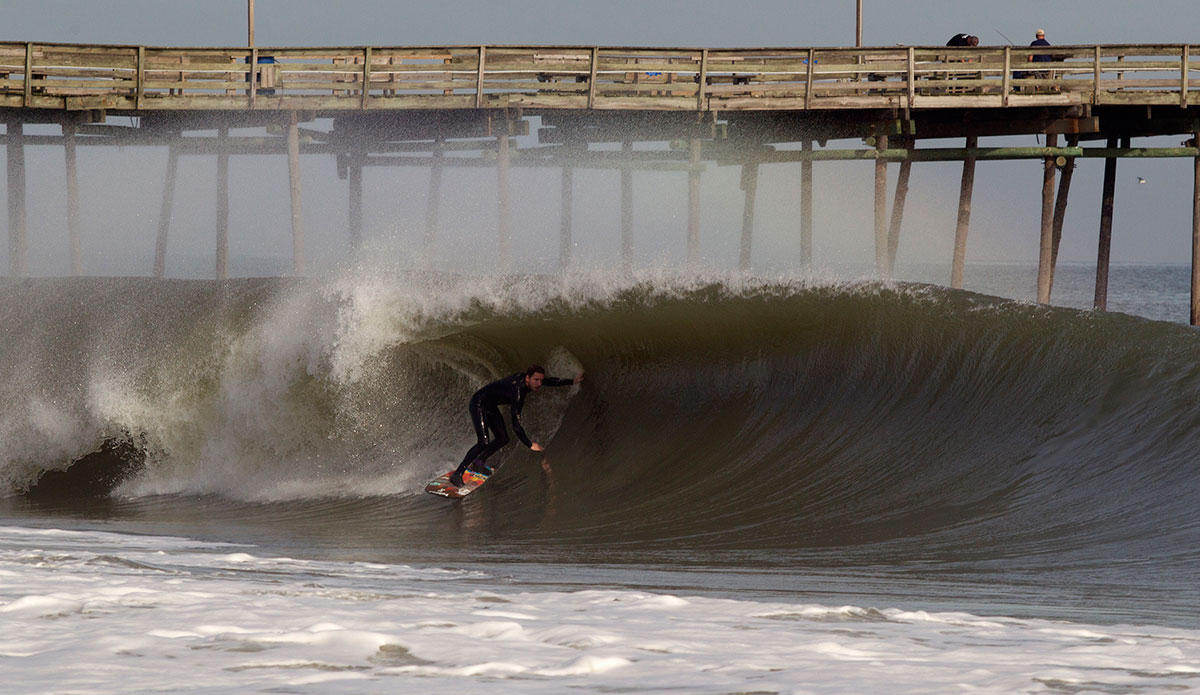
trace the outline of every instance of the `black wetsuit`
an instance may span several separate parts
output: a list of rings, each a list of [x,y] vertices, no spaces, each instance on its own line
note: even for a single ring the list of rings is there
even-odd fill
[[[469,410],[478,441],[467,453],[455,474],[461,475],[471,463],[477,460],[483,462],[509,442],[508,433],[498,407],[503,404],[509,406],[513,428],[517,436],[528,448],[532,443],[523,428],[520,417],[525,399],[530,390],[525,383],[526,373],[517,373],[486,385],[474,393],[469,402]],[[568,386],[574,383],[572,379],[545,376],[543,386]],[[489,431],[495,438],[489,438]]]

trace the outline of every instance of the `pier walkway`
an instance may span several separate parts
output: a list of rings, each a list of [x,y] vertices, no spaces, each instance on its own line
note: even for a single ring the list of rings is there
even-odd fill
[[[1010,47],[925,47],[737,49],[479,46],[322,48],[188,48],[0,43],[0,107],[127,112],[186,110],[295,110],[325,112],[384,109],[516,109],[697,111],[987,108],[1101,105],[1198,105],[1200,98],[1192,73],[1200,72],[1200,59],[1189,45]]]

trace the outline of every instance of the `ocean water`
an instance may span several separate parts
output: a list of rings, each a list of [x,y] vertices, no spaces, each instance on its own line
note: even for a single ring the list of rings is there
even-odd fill
[[[1165,322],[1188,323],[1190,316],[1190,266],[1186,264],[1119,264],[1111,266],[1108,279],[1107,310]],[[1037,264],[1017,264],[987,265],[968,265],[964,273],[964,285],[969,290],[985,294],[1031,302],[1036,302]],[[1089,310],[1094,307],[1096,274],[1094,265],[1062,263],[1056,268],[1051,301],[1052,305]],[[941,285],[949,285],[950,271],[947,266],[925,264],[898,268],[900,279]]]
[[[682,274],[463,277],[358,270],[320,279],[162,280],[131,278],[28,279],[0,281],[0,666],[0,693],[525,693],[1200,692],[1200,408],[1200,344],[1188,317],[1188,269],[1180,266],[1115,266],[1107,314],[1091,311],[1092,269],[1061,267],[1050,308],[1031,303],[1036,270],[1025,266],[971,266],[965,292],[938,287],[948,268],[902,267],[897,282],[796,275]],[[586,372],[583,384],[532,395],[524,422],[546,456],[509,446],[488,486],[459,503],[422,493],[424,482],[455,464],[473,440],[464,404],[478,386],[533,362],[557,376]]]

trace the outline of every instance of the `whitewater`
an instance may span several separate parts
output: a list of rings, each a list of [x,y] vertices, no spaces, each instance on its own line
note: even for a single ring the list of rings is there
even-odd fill
[[[1200,631],[977,616],[965,613],[708,598],[675,593],[609,589],[543,591],[488,572],[357,562],[326,562],[267,556],[232,544],[202,543],[178,538],[1,527],[0,653],[6,676],[0,691],[18,693],[169,692],[455,693],[668,692],[721,693],[1136,692],[1193,690],[1200,675]]]
[[[1200,692],[1200,477],[1193,462],[1200,440],[1200,348],[1193,328],[1159,319],[1165,295],[1157,289],[1135,297],[1151,317],[1054,307],[914,282],[701,274],[467,277],[356,272],[330,278],[199,281],[116,278],[27,279],[0,282],[0,669],[0,693],[694,692],[699,693]],[[510,445],[489,485],[460,503],[424,495],[423,483],[455,463],[474,440],[464,407],[474,389],[537,362],[554,375],[587,374],[582,385],[532,395],[524,426],[548,447],[544,458]]]

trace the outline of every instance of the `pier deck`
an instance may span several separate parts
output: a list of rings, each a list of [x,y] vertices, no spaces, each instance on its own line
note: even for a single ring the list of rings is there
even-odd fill
[[[987,108],[1099,105],[1200,105],[1200,63],[1190,45],[1117,45],[988,48],[978,47],[799,48],[740,49],[476,46],[315,48],[182,48],[14,43],[0,43],[0,107],[125,112],[184,110],[293,110],[331,112],[383,109],[516,109],[697,111]]]

